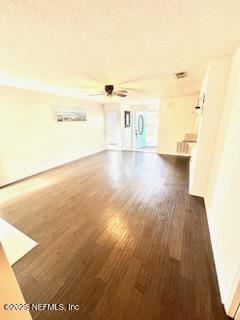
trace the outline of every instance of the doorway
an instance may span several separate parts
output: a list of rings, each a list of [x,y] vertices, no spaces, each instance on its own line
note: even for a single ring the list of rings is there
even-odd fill
[[[159,111],[133,111],[133,118],[132,147],[134,151],[151,152],[157,153],[158,137],[158,129]]]

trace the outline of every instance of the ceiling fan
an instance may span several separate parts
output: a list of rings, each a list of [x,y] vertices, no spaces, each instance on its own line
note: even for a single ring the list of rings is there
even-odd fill
[[[120,90],[114,91],[114,85],[105,85],[104,90],[106,91],[102,91],[97,93],[90,94],[90,96],[102,95],[111,96],[115,95],[116,96],[122,97],[126,97],[128,92],[126,89],[122,89]]]

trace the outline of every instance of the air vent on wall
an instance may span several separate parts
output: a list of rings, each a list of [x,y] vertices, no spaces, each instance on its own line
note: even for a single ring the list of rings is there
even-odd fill
[[[187,77],[187,72],[177,72],[179,73],[175,73],[176,78],[178,79],[182,79],[186,77]]]

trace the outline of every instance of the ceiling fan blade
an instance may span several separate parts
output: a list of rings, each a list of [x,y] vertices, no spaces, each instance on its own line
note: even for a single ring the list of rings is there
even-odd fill
[[[101,93],[97,93],[89,94],[89,96],[96,96],[101,95],[105,95],[105,93],[103,92]]]
[[[130,88],[122,88],[125,89],[129,91],[143,92],[144,92],[148,91],[144,89]]]
[[[118,96],[122,97],[126,97],[127,95],[123,93],[115,92],[112,94]]]
[[[126,89],[123,89],[115,91],[117,93],[121,93],[125,94],[126,93],[127,95],[128,91]]]

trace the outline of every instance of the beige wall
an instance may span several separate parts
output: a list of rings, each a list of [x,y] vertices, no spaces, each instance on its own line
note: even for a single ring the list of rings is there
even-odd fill
[[[194,109],[197,104],[197,98],[196,94],[191,96],[187,96],[177,97],[162,99],[160,103],[159,122],[159,130],[158,149],[158,153],[165,154],[176,154],[176,150],[177,142],[182,141],[186,133],[190,133],[194,132],[195,126],[196,115],[195,114]]]
[[[191,170],[190,189],[190,194],[206,197],[210,173],[213,169],[212,164],[216,141],[219,130],[220,119],[221,119],[224,101],[231,65],[232,55],[228,55],[226,56],[217,58],[212,60],[209,65],[208,72],[208,76],[204,81],[201,93],[206,95],[205,100],[203,114],[200,120],[200,130],[198,136],[198,143],[194,155],[191,160],[191,169],[193,166],[195,170]]]
[[[4,185],[20,179],[59,165],[105,149],[104,113],[101,105],[85,102],[78,99],[45,94],[24,90],[5,87],[0,87],[0,185]],[[58,123],[54,118],[52,110],[52,106],[62,106],[66,107],[70,106],[86,108],[87,112],[87,122],[70,122]]]
[[[213,166],[215,170],[211,171],[207,194],[205,199],[211,234],[219,282],[223,301],[228,309],[229,298],[231,297],[233,288],[236,286],[237,280],[240,281],[240,204],[239,200],[240,188],[240,149],[239,145],[240,137],[240,49],[238,49],[233,58],[233,62],[223,111],[219,129],[218,137],[213,162]]]
[[[193,174],[196,182],[194,193],[200,196],[204,196],[209,224],[214,255],[220,289],[222,300],[227,311],[235,288],[240,278],[240,204],[239,200],[240,186],[240,150],[239,146],[240,136],[240,48],[232,55],[226,56],[219,58],[213,59],[210,66],[208,83],[206,91],[206,101],[200,129],[200,138],[195,160],[196,164]]]

